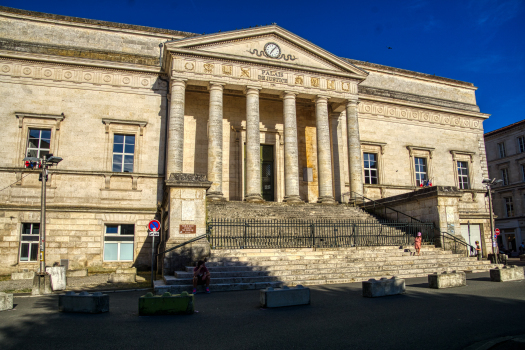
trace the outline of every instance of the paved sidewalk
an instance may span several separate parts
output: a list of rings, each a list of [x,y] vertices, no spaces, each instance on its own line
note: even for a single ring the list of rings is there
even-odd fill
[[[361,297],[361,283],[311,287],[311,305],[265,310],[259,307],[259,291],[249,291],[197,294],[195,302],[197,313],[187,316],[138,317],[138,297],[146,292],[119,292],[110,294],[110,313],[97,315],[67,314],[57,312],[58,296],[15,298],[16,310],[0,312],[0,346],[1,350],[27,348],[50,349],[128,349],[162,347],[188,349],[377,349],[461,349],[502,337],[523,335],[524,331],[521,315],[525,313],[525,281],[500,283],[491,282],[487,273],[468,275],[467,287],[439,290],[428,289],[425,278],[407,279],[407,295],[370,299]]]

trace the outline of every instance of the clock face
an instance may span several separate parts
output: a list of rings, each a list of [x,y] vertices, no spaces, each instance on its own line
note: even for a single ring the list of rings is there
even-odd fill
[[[280,48],[277,44],[273,43],[267,43],[264,48],[265,52],[269,57],[273,58],[277,58],[280,56],[281,52]]]

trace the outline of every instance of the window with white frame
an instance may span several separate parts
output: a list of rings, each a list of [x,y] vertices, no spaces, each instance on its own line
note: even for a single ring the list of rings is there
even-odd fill
[[[364,170],[365,184],[378,184],[378,173],[377,158],[377,154],[375,153],[365,153],[363,154],[364,162]]]
[[[104,236],[104,261],[133,261],[134,243],[134,224],[106,224]]]
[[[513,205],[512,197],[504,197],[505,202],[506,216],[508,217],[512,217],[514,216],[514,212]]]
[[[135,135],[126,135],[114,134],[113,155],[113,163],[112,172],[133,172],[134,159],[135,143]]]
[[[22,226],[21,238],[20,247],[20,262],[35,262],[38,260],[39,242],[39,235],[40,223],[23,223]]]
[[[415,157],[415,169],[416,181],[416,185],[419,186],[424,183],[425,180],[427,180],[427,158]]]
[[[50,153],[51,130],[43,129],[29,129],[28,138],[26,157],[31,157],[42,158],[46,155]]]
[[[458,180],[458,184],[460,189],[469,189],[469,175],[468,162],[466,161],[457,161]]]
[[[502,185],[508,185],[509,183],[508,170],[507,168],[503,168],[502,170],[501,168],[501,178],[503,181]]]
[[[518,136],[518,140],[519,152],[521,153],[525,152],[525,138],[524,136],[520,136],[519,138]]]
[[[506,157],[506,153],[505,146],[504,142],[500,143],[498,143],[499,157],[502,158]]]

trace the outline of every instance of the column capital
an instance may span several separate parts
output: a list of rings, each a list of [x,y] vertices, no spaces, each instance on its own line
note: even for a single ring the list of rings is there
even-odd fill
[[[257,86],[247,85],[249,86],[245,86],[243,90],[244,94],[255,94],[253,93],[259,94],[259,90],[263,89],[262,88],[258,86]]]
[[[328,99],[331,97],[327,95],[318,95],[312,100],[316,103],[328,103]]]
[[[298,94],[298,92],[290,91],[285,91],[287,90],[283,91],[279,95],[281,99],[290,98],[291,98],[295,99]]]
[[[226,84],[222,82],[213,81],[209,81],[207,86],[208,90],[214,89],[218,89],[223,90]]]
[[[179,86],[186,87],[186,85],[187,79],[179,78],[172,78],[170,81],[171,86]]]
[[[348,102],[347,103],[346,106],[349,107],[355,107],[361,102],[357,99],[350,99],[346,101]]]

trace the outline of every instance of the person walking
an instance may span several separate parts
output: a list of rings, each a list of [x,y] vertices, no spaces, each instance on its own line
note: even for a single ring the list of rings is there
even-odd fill
[[[421,246],[422,241],[421,232],[419,232],[418,231],[417,236],[415,239],[415,249],[417,253],[418,256],[420,256],[420,252]]]
[[[477,258],[479,260],[481,260],[482,256],[481,246],[480,245],[479,241],[475,241],[476,247],[475,249]]]

